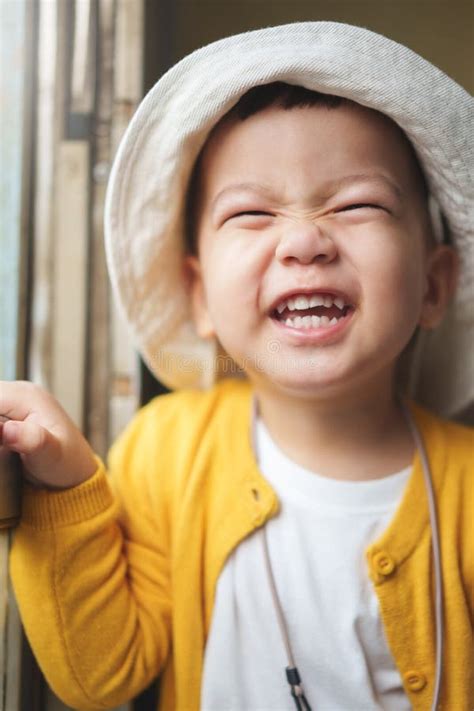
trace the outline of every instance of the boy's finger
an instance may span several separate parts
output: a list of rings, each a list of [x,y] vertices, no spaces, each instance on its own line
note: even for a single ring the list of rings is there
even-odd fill
[[[32,412],[47,407],[49,410],[48,404],[50,397],[42,388],[28,381],[0,381],[0,420],[11,419],[22,421],[26,419]]]
[[[57,461],[60,456],[60,444],[53,434],[36,423],[28,421],[23,422],[12,420],[2,423],[0,432],[1,436],[0,443],[8,449],[24,456],[24,461],[27,466],[29,456],[34,456],[35,462],[35,469],[41,468],[42,464],[48,465]]]

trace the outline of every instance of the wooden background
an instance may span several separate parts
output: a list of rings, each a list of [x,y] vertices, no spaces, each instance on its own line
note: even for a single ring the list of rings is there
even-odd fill
[[[144,10],[142,0],[36,0],[0,0],[2,27],[2,136],[8,153],[2,156],[2,210],[0,379],[28,378],[52,391],[101,456],[137,408],[139,364],[110,297],[104,254],[102,217],[109,167],[118,142],[143,93],[143,42]],[[0,710],[5,711],[59,711],[66,708],[46,686],[21,631],[15,601],[7,578],[7,555],[11,534],[0,532]]]

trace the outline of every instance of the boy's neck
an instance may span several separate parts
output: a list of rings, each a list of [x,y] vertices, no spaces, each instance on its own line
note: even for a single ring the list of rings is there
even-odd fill
[[[276,444],[289,458],[306,469],[327,477],[344,480],[367,480],[381,478],[397,472],[411,464],[415,448],[408,426],[395,398],[390,384],[373,383],[369,388],[366,384],[338,397],[312,399],[299,397],[254,384],[258,402],[259,414]]]

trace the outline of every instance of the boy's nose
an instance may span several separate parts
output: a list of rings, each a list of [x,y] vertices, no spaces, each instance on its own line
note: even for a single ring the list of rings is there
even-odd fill
[[[305,264],[316,262],[326,263],[332,261],[337,256],[337,248],[333,239],[317,225],[311,222],[299,222],[288,227],[282,236],[275,251],[275,255],[278,260],[285,263],[295,260]]]

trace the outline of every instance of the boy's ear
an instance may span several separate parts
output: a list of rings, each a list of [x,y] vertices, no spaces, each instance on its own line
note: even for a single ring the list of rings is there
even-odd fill
[[[207,302],[199,259],[193,255],[185,255],[183,263],[183,273],[187,288],[191,304],[192,317],[199,337],[209,340],[215,336],[215,332],[207,307]]]
[[[459,271],[459,258],[457,253],[450,245],[436,245],[427,256],[425,293],[423,300],[419,324],[423,329],[430,330],[435,328],[440,324],[452,297],[456,289]]]

